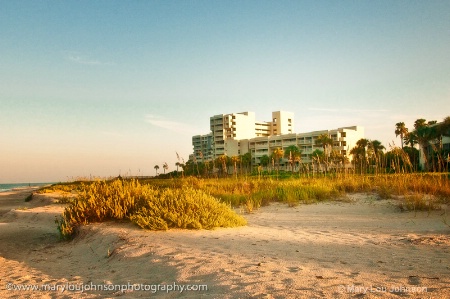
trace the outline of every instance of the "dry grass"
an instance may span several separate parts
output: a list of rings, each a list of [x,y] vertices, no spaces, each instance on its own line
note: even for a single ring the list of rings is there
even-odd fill
[[[244,179],[200,179],[193,177],[159,180],[148,180],[145,185],[133,180],[103,182],[64,184],[61,189],[66,192],[78,191],[78,195],[66,209],[62,218],[57,221],[59,230],[64,237],[74,235],[77,225],[89,222],[95,222],[113,219],[128,219],[143,227],[151,229],[167,229],[172,227],[193,228],[210,228],[220,226],[231,226],[242,225],[246,222],[229,211],[229,206],[244,208],[249,213],[272,202],[283,202],[291,206],[314,203],[327,200],[341,200],[348,193],[362,192],[375,193],[383,200],[394,196],[400,199],[399,206],[404,210],[437,210],[442,204],[450,204],[450,181],[447,174],[438,173],[434,174],[430,173],[420,174],[409,173],[402,174],[352,175],[308,178],[304,177],[279,180],[252,177]],[[218,221],[220,212],[228,218]],[[58,190],[59,186],[51,186],[52,191]]]
[[[64,211],[62,217],[56,220],[61,236],[66,239],[72,237],[76,232],[79,225],[110,220],[129,220],[146,229],[163,230],[174,227],[201,229],[211,229],[215,227],[233,227],[247,224],[245,219],[233,212],[229,206],[219,201],[201,190],[188,187],[158,189],[147,185],[142,185],[136,180],[126,181],[116,180],[109,182],[99,181],[82,187],[78,195]]]

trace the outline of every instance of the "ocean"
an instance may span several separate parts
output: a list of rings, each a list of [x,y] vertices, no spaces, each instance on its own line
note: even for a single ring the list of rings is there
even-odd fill
[[[49,185],[54,183],[15,183],[13,184],[0,184],[0,192],[5,192],[10,191],[16,188],[36,187],[39,187]]]

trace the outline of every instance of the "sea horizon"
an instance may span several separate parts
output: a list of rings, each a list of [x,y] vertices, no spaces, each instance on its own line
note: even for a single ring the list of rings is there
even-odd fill
[[[46,182],[34,183],[30,183],[26,182],[28,183],[16,183],[0,184],[0,193],[3,192],[14,191],[12,190],[17,189],[29,187],[40,187],[53,184],[55,183],[51,182]]]

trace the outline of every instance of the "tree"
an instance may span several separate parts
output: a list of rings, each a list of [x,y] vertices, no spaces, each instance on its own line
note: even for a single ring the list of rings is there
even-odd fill
[[[233,166],[234,175],[236,176],[237,179],[237,164],[240,160],[239,156],[232,156],[231,159]]]
[[[325,158],[326,170],[328,167],[328,157],[331,152],[332,151],[327,150],[328,147],[332,147],[333,145],[333,139],[326,133],[325,133],[318,136],[315,142],[316,145],[318,145],[322,146]]]
[[[406,154],[408,157],[411,164],[412,171],[418,169],[419,161],[419,152],[416,148],[412,147],[405,146],[405,147],[403,150]]]
[[[330,146],[332,147],[333,145],[333,139],[326,133],[325,133],[318,136],[315,142],[316,145],[320,145],[323,149],[324,154],[327,156],[327,147]]]
[[[289,146],[285,149],[284,154],[285,158],[287,158],[291,166],[291,170],[293,173],[293,167],[295,162],[297,162],[301,161],[301,152],[299,148],[295,145],[290,145],[292,146]]]
[[[421,148],[423,154],[424,162],[424,170],[429,172],[429,145],[430,141],[436,138],[436,128],[431,126],[437,123],[435,121],[431,121],[427,122],[425,119],[417,119],[414,124],[414,134],[416,138],[417,142]]]
[[[164,162],[163,167],[164,173],[165,175],[165,171],[168,170],[169,167],[168,166],[167,162]]]
[[[252,158],[251,156],[251,152],[247,152],[247,153],[241,156],[241,162],[245,167],[247,173],[249,166],[251,166],[251,162]]]
[[[227,169],[227,165],[226,167],[227,161],[228,160],[226,155],[225,154],[220,156],[217,159],[218,164],[222,166],[223,176],[224,174],[224,176],[228,174]]]
[[[355,165],[360,165],[360,171],[362,175],[363,171],[364,169],[365,171],[366,163],[367,155],[366,155],[368,144],[369,146],[369,140],[367,139],[361,138],[363,139],[358,140],[355,147],[351,149],[350,153],[353,157],[353,161]]]
[[[311,156],[311,160],[312,159],[314,164],[314,161],[317,165],[317,169],[319,169],[320,166],[322,161],[324,160],[324,152],[319,149],[316,149],[312,152]],[[313,170],[313,175],[314,173],[314,168],[312,168]],[[313,164],[312,166],[314,166]]]
[[[347,156],[343,154],[338,150],[333,150],[330,155],[330,158],[333,164],[335,165],[337,171],[338,168],[345,168],[345,166],[348,162],[348,160]]]
[[[261,156],[259,160],[260,160],[260,164],[265,167],[267,167],[270,162],[270,157],[268,155],[265,155]]]
[[[444,120],[440,126],[440,131],[443,136],[445,136],[449,137],[450,135],[450,116],[447,116]]]
[[[277,162],[277,172],[279,171],[280,161],[284,154],[284,152],[282,148],[275,148],[272,154],[273,155],[273,159]]]
[[[404,142],[405,144],[411,146],[409,147],[414,147],[417,143],[418,145],[417,136],[413,133],[415,132],[407,132],[405,136],[404,137]]]
[[[157,165],[155,165],[154,168],[156,171],[156,177],[158,175],[158,171],[160,167]]]
[[[376,140],[372,140],[369,142],[368,149],[370,149],[371,153],[374,158],[376,167],[378,167],[381,160],[381,155],[383,155],[383,151],[385,148],[381,143],[380,141]]]
[[[400,123],[396,123],[396,127],[395,132],[397,138],[400,134],[401,142],[401,147],[403,150],[404,144],[404,138],[408,132],[408,127],[407,129],[404,122],[398,122]]]

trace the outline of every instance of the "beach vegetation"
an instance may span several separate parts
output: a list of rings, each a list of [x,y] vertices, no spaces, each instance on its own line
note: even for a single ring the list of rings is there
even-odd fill
[[[441,205],[450,203],[450,181],[447,173],[398,173],[400,174],[352,175],[346,174],[310,177],[284,176],[260,178],[256,176],[237,179],[231,177],[227,178],[205,179],[194,177],[136,180],[128,179],[57,185],[51,186],[52,190],[56,190],[60,187],[67,191],[70,185],[77,194],[74,198],[67,197],[67,205],[62,216],[55,220],[62,237],[67,239],[75,235],[79,226],[83,224],[113,220],[123,220],[130,221],[143,228],[154,230],[165,230],[173,228],[198,229],[211,229],[217,227],[233,227],[247,224],[245,219],[233,211],[232,206],[250,214],[272,202],[284,203],[293,207],[303,204],[308,204],[331,200],[346,201],[348,193],[376,193],[381,200],[389,198],[397,201],[400,208],[407,211],[428,211],[439,209]]]
[[[62,238],[67,239],[75,235],[80,225],[111,220],[129,220],[143,228],[155,230],[165,230],[171,228],[209,229],[217,227],[231,227],[245,225],[246,221],[243,217],[237,214],[227,205],[201,190],[183,184],[178,188],[160,188],[141,183],[136,180],[117,180],[110,181],[99,181],[84,185],[79,192],[77,197],[66,207],[61,217],[55,220]]]
[[[209,161],[191,160],[185,163],[177,154],[178,162],[176,166],[182,168],[180,177],[178,170],[158,175],[159,166],[155,165],[157,177],[132,179],[128,177],[106,181],[79,181],[55,185],[41,189],[40,193],[62,191],[75,198],[68,200],[63,216],[56,221],[62,236],[72,236],[80,224],[110,220],[127,220],[147,229],[193,228],[194,229],[244,225],[246,220],[233,212],[231,208],[237,208],[248,213],[252,213],[273,202],[285,203],[292,207],[332,200],[349,201],[348,193],[367,193],[376,194],[377,198],[395,200],[402,211],[429,211],[441,208],[443,204],[450,204],[449,151],[442,144],[443,136],[450,136],[450,118],[440,124],[420,119],[415,122],[414,130],[409,131],[401,122],[397,123],[395,133],[402,139],[402,148],[392,143],[387,150],[378,140],[359,139],[350,151],[352,161],[341,152],[333,151],[329,136],[325,134],[315,140],[316,149],[310,154],[311,162],[303,162],[300,148],[294,145],[284,148],[276,148],[270,156],[265,155],[256,160],[251,153],[230,157],[223,155]],[[419,158],[423,153],[426,157],[424,168],[430,172],[423,172],[419,165]],[[422,153],[414,147],[421,145]]]

